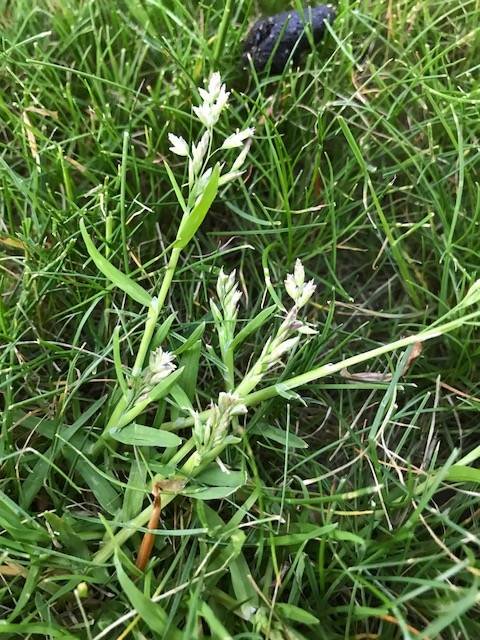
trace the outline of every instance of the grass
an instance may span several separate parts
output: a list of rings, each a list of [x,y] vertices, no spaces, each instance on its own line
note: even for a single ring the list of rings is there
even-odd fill
[[[238,54],[250,23],[259,13],[284,9],[282,2],[100,1],[56,0],[1,0],[0,181],[0,387],[2,392],[0,454],[0,635],[9,638],[162,638],[477,639],[479,635],[478,415],[480,410],[478,307],[460,305],[479,273],[480,165],[478,0],[381,3],[340,1],[337,20],[323,43],[299,69],[288,69],[280,78],[241,70]],[[196,331],[179,360],[189,370],[188,390],[195,408],[206,409],[224,387],[210,302],[220,267],[237,270],[243,295],[238,328],[281,297],[284,278],[299,257],[318,289],[305,313],[319,333],[294,351],[284,368],[270,373],[253,396],[240,440],[227,448],[221,459],[233,472],[227,479],[215,463],[192,485],[198,489],[165,505],[155,536],[154,552],[144,574],[133,567],[148,518],[151,478],[172,468],[172,449],[110,445],[91,455],[115,406],[118,361],[133,367],[143,333],[146,310],[99,274],[81,236],[80,219],[102,254],[151,294],[159,291],[181,215],[163,160],[167,159],[179,184],[185,179],[183,162],[168,151],[168,131],[193,139],[200,129],[190,110],[200,84],[217,69],[233,92],[231,107],[218,129],[224,135],[241,126],[257,127],[245,177],[219,192],[199,232],[182,252],[159,323],[176,314],[164,344],[176,350]],[[274,315],[267,325],[252,334],[237,349],[234,374],[238,383],[278,321]],[[455,322],[454,330],[428,341],[405,375],[411,337],[439,323]],[[328,369],[291,391],[277,384],[349,358],[352,381]],[[158,410],[143,417],[146,424],[174,429],[178,411],[161,401]],[[367,377],[363,372],[390,373],[391,378]],[[178,434],[189,438],[188,420]]]

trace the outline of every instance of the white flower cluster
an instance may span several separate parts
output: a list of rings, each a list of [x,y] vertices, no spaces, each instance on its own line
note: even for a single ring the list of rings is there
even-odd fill
[[[238,289],[238,284],[236,280],[236,272],[235,270],[228,275],[224,271],[222,266],[217,281],[216,290],[219,302],[223,311],[224,318],[227,320],[235,320],[237,316],[238,304],[243,294]]]
[[[225,139],[222,145],[221,149],[230,149],[240,147],[244,144],[244,142],[252,137],[254,133],[255,129],[250,127],[241,131],[237,129],[236,133],[232,134]]]
[[[212,173],[212,169],[205,166],[212,154],[211,149],[214,128],[227,104],[230,94],[226,89],[219,73],[215,71],[210,78],[205,88],[199,88],[199,92],[203,101],[201,105],[193,107],[193,112],[206,129],[197,144],[193,143],[191,147],[184,138],[169,132],[168,137],[171,144],[170,151],[179,156],[188,158],[189,187],[193,201],[200,197],[208,182]],[[240,130],[226,137],[220,149],[226,150],[240,147],[240,151],[232,166],[228,172],[220,176],[219,184],[223,185],[239,176],[249,150],[254,132],[254,128],[250,127]]]
[[[141,394],[138,399],[141,401],[145,399],[150,391],[165,378],[175,371],[176,365],[174,362],[175,357],[171,352],[165,351],[160,347],[159,347],[151,352],[148,367],[143,371],[142,390]]]
[[[220,73],[216,72],[211,76],[206,89],[199,88],[199,93],[203,100],[201,105],[193,108],[194,113],[203,125],[208,129],[213,128],[217,122],[223,109],[226,107],[230,94],[226,89],[225,84],[222,83]]]
[[[298,313],[301,307],[305,306],[313,294],[316,288],[313,281],[305,282],[305,274],[303,264],[297,259],[293,274],[288,274],[284,284],[288,295],[294,300],[294,305],[288,312],[275,335],[269,338],[265,344],[260,356],[238,387],[237,392],[242,396],[248,393],[257,386],[267,372],[280,363],[284,355],[292,351],[300,339],[300,334],[313,335],[316,331],[298,319]]]
[[[193,413],[194,420],[193,435],[197,450],[201,453],[210,451],[222,442],[227,435],[233,417],[246,414],[248,410],[236,394],[221,392],[218,398],[217,404],[212,404],[209,416],[206,422],[202,422],[201,418],[197,412]]]
[[[305,283],[305,273],[303,265],[301,261],[297,258],[293,274],[288,274],[284,284],[288,295],[293,299],[296,306],[299,309],[304,306],[308,302],[315,291],[316,287],[313,280]]]

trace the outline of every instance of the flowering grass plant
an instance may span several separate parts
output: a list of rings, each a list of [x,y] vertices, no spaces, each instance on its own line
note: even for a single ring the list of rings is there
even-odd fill
[[[474,640],[480,637],[478,584],[479,578],[479,285],[480,169],[476,32],[480,11],[476,2],[340,3],[320,45],[309,37],[306,55],[281,69],[240,68],[245,37],[260,14],[302,7],[278,0],[131,2],[60,0],[15,0],[1,11],[2,61],[0,148],[0,636],[5,638],[87,640],[203,640],[212,639],[291,640],[356,638]]]
[[[148,308],[144,332],[131,374],[124,380],[124,365],[117,361],[118,399],[103,433],[92,448],[92,456],[97,457],[103,448],[119,441],[125,444],[165,446],[168,450],[162,459],[168,470],[167,475],[157,474],[153,480],[157,504],[164,508],[179,494],[191,495],[188,483],[213,463],[217,464],[225,482],[211,493],[212,498],[225,497],[241,486],[232,487],[228,482],[229,470],[220,458],[227,447],[238,443],[241,430],[240,419],[248,415],[248,404],[276,395],[289,395],[289,390],[384,353],[417,344],[453,330],[479,315],[476,309],[457,318],[459,311],[476,306],[480,298],[478,281],[472,286],[462,302],[431,329],[337,363],[330,363],[303,373],[294,378],[255,392],[266,376],[273,373],[281,377],[282,364],[300,347],[300,340],[316,335],[316,329],[301,319],[316,290],[314,279],[306,280],[304,264],[297,259],[292,273],[287,274],[284,284],[286,294],[293,305],[267,308],[249,321],[239,334],[236,329],[242,295],[234,271],[229,274],[220,268],[216,286],[216,298],[209,301],[213,322],[216,330],[220,355],[215,362],[226,387],[204,412],[194,407],[182,383],[185,367],[177,368],[175,354],[165,350],[161,344],[152,349],[152,342],[159,343],[158,325],[182,250],[191,242],[208,212],[220,187],[240,176],[255,130],[250,127],[228,136],[218,148],[214,148],[215,127],[228,103],[230,95],[217,72],[199,91],[203,103],[192,109],[204,129],[197,143],[190,144],[180,136],[169,133],[172,153],[187,159],[188,182],[186,196],[169,169],[172,185],[183,213],[158,296],[152,296],[100,257],[82,223],[82,233],[92,258],[105,276],[140,303],[145,301]],[[263,349],[236,381],[235,347],[253,331],[258,332],[275,316],[275,310],[280,317],[279,328],[266,335]],[[102,546],[95,557],[95,563],[102,564],[139,528],[150,520],[154,506],[150,505]],[[149,409],[158,407],[158,403],[173,404],[176,419],[153,428],[134,422],[141,416],[147,421]],[[224,171],[225,163],[211,163],[219,151],[241,148],[229,170]],[[184,443],[170,432],[191,426],[191,434]],[[160,330],[160,337],[166,341],[174,319],[165,330]],[[195,369],[199,366],[200,348],[196,355]]]

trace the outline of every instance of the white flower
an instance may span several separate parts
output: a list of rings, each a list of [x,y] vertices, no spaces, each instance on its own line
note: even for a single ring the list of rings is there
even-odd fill
[[[237,129],[236,133],[232,134],[225,139],[222,145],[221,149],[229,149],[238,147],[242,147],[244,141],[252,137],[254,133],[255,129],[250,127],[240,131]]]
[[[185,139],[172,133],[168,133],[168,137],[172,145],[170,148],[171,151],[177,155],[182,156],[189,156],[189,148],[187,143]]]
[[[210,104],[211,102],[211,98],[210,94],[206,89],[200,88],[198,90],[200,95],[202,99],[205,103]]]
[[[222,186],[241,176],[243,172],[236,171],[238,172],[229,172],[223,175],[219,178],[219,186]]]
[[[206,432],[206,425],[201,419],[197,411],[191,410],[191,414],[193,418],[194,423],[193,428],[193,436],[197,449],[201,449],[206,441],[207,442],[211,434]]]
[[[211,167],[206,170],[198,180],[196,184],[196,193],[200,196],[202,195],[204,190],[207,185],[212,173],[212,169]]]
[[[300,259],[297,259],[295,263],[294,272],[294,278],[297,285],[299,287],[303,285],[305,278],[305,271],[302,263]]]
[[[235,279],[236,273],[234,269],[228,276],[224,273],[223,267],[222,267],[218,277],[216,288],[218,297],[223,310],[226,320],[235,320],[238,308],[238,304],[243,294],[238,289],[238,284]]]
[[[297,301],[298,308],[302,307],[309,301],[316,289],[316,284],[315,286],[313,279],[304,285],[300,296]]]
[[[199,88],[199,92],[202,99],[205,103],[210,104],[216,101],[219,95],[222,88],[221,76],[219,72],[214,72],[209,79],[208,83],[205,82],[207,89]],[[223,85],[224,90],[225,85]]]
[[[192,108],[197,117],[207,129],[211,129],[217,122],[222,111],[226,105],[230,94],[226,89],[225,84],[222,84],[220,74],[217,72],[211,76],[206,89],[200,88],[199,92],[203,101],[202,105]]]
[[[269,360],[270,366],[276,363],[281,358],[283,354],[289,352],[295,347],[299,340],[298,336],[294,337],[286,340],[275,347],[269,355]]]
[[[210,414],[205,423],[202,423],[201,418],[196,412],[193,412],[194,423],[193,432],[193,436],[198,450],[203,451],[207,451],[221,443],[226,436],[233,416],[245,415],[249,409],[241,402],[237,394],[221,392],[218,398],[217,404],[212,403],[210,409]]]
[[[226,105],[227,105],[230,94],[230,92],[226,91],[225,85],[223,84],[220,88],[220,90],[218,96],[216,100],[215,107],[218,114],[218,116],[223,109]]]
[[[285,288],[288,295],[295,301],[296,301],[298,294],[298,287],[295,281],[293,274],[288,274],[287,277],[284,282]]]
[[[240,171],[245,161],[252,143],[252,139],[248,138],[237,158],[229,171],[221,176],[219,180],[219,186],[222,186],[235,179],[242,175],[242,171]]]
[[[173,354],[167,351],[163,351],[162,347],[159,347],[150,354],[148,372],[148,384],[154,386],[173,372],[176,368],[174,361],[175,357]]]
[[[463,300],[461,301],[460,306],[469,306],[478,302],[480,302],[480,279],[477,279],[471,286],[467,292]]]
[[[231,291],[236,288],[236,270],[233,270],[228,276],[224,271],[223,266],[219,273],[216,286],[217,295],[221,303]]]
[[[293,274],[288,274],[284,284],[288,294],[294,301],[297,307],[300,308],[304,306],[309,300],[313,294],[316,288],[313,280],[305,283],[305,273],[303,265],[301,261],[297,258]]]
[[[235,173],[239,171],[242,167],[244,163],[250,149],[253,139],[249,138],[243,147],[233,165],[232,164],[231,173]]]
[[[211,76],[208,85],[208,92],[212,100],[212,101],[216,100],[222,87],[221,76],[219,72],[214,72]],[[223,84],[223,89],[225,86]]]
[[[202,124],[207,128],[211,128],[215,125],[218,120],[218,117],[214,109],[211,105],[205,102],[201,105],[193,108],[195,114]]]
[[[224,392],[220,392],[218,399],[218,406],[221,414],[229,413],[231,415],[238,415],[245,414],[249,411],[246,406],[240,402],[240,399],[237,394],[233,393]]]
[[[201,167],[210,142],[210,132],[207,130],[203,135],[198,145],[193,144],[192,151],[192,170],[195,175],[197,174]]]
[[[305,335],[317,335],[318,331],[311,327],[306,324],[302,324],[298,329],[298,333]]]

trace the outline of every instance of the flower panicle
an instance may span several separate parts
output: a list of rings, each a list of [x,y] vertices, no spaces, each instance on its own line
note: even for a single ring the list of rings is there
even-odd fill
[[[227,275],[222,266],[217,281],[216,290],[219,301],[223,311],[224,316],[226,320],[232,320],[236,319],[238,308],[238,304],[243,294],[238,289],[238,284],[236,280],[236,270]]]
[[[143,373],[142,380],[142,386],[140,395],[138,399],[140,401],[144,400],[152,389],[163,380],[170,375],[176,370],[177,366],[174,361],[175,357],[173,353],[166,351],[164,351],[162,347],[159,347],[151,352],[148,365]]]
[[[305,271],[301,260],[297,259],[295,265],[294,271],[292,274],[288,274],[285,281],[285,288],[288,294],[293,300],[297,308],[299,309],[307,304],[315,291],[316,287],[313,280],[306,282],[305,279]]]
[[[260,383],[262,379],[269,371],[282,362],[284,356],[292,352],[298,344],[301,334],[308,335],[315,335],[316,331],[307,324],[301,321],[298,316],[300,309],[308,303],[316,288],[313,280],[306,282],[304,268],[301,261],[297,259],[293,274],[288,274],[284,284],[288,294],[293,300],[294,304],[287,312],[275,335],[267,340],[258,359],[246,375],[238,388],[242,394],[249,393]]]
[[[218,121],[222,111],[227,106],[230,92],[226,91],[226,86],[222,81],[219,73],[215,71],[211,76],[205,88],[200,88],[199,93],[203,101],[202,104],[193,108],[194,113],[203,125],[208,129],[212,129]]]
[[[178,156],[188,158],[188,187],[191,193],[188,202],[194,207],[203,194],[212,172],[212,167],[207,166],[214,152],[222,150],[239,149],[238,154],[229,170],[219,176],[218,187],[223,186],[242,175],[242,170],[250,148],[255,130],[253,127],[247,127],[242,130],[238,129],[226,137],[220,147],[212,151],[213,130],[218,121],[223,110],[227,107],[230,94],[219,73],[215,71],[199,90],[202,103],[193,107],[193,113],[205,128],[200,140],[190,145],[183,137],[170,132],[168,136],[171,146],[169,147],[171,152]],[[222,170],[224,165],[220,164]]]
[[[193,428],[193,437],[198,451],[202,453],[206,453],[222,443],[228,433],[231,421],[234,416],[238,416],[246,414],[248,410],[246,406],[242,403],[238,395],[233,393],[221,392],[216,403],[211,404],[209,417],[204,423],[197,412],[193,412],[194,425]]]

